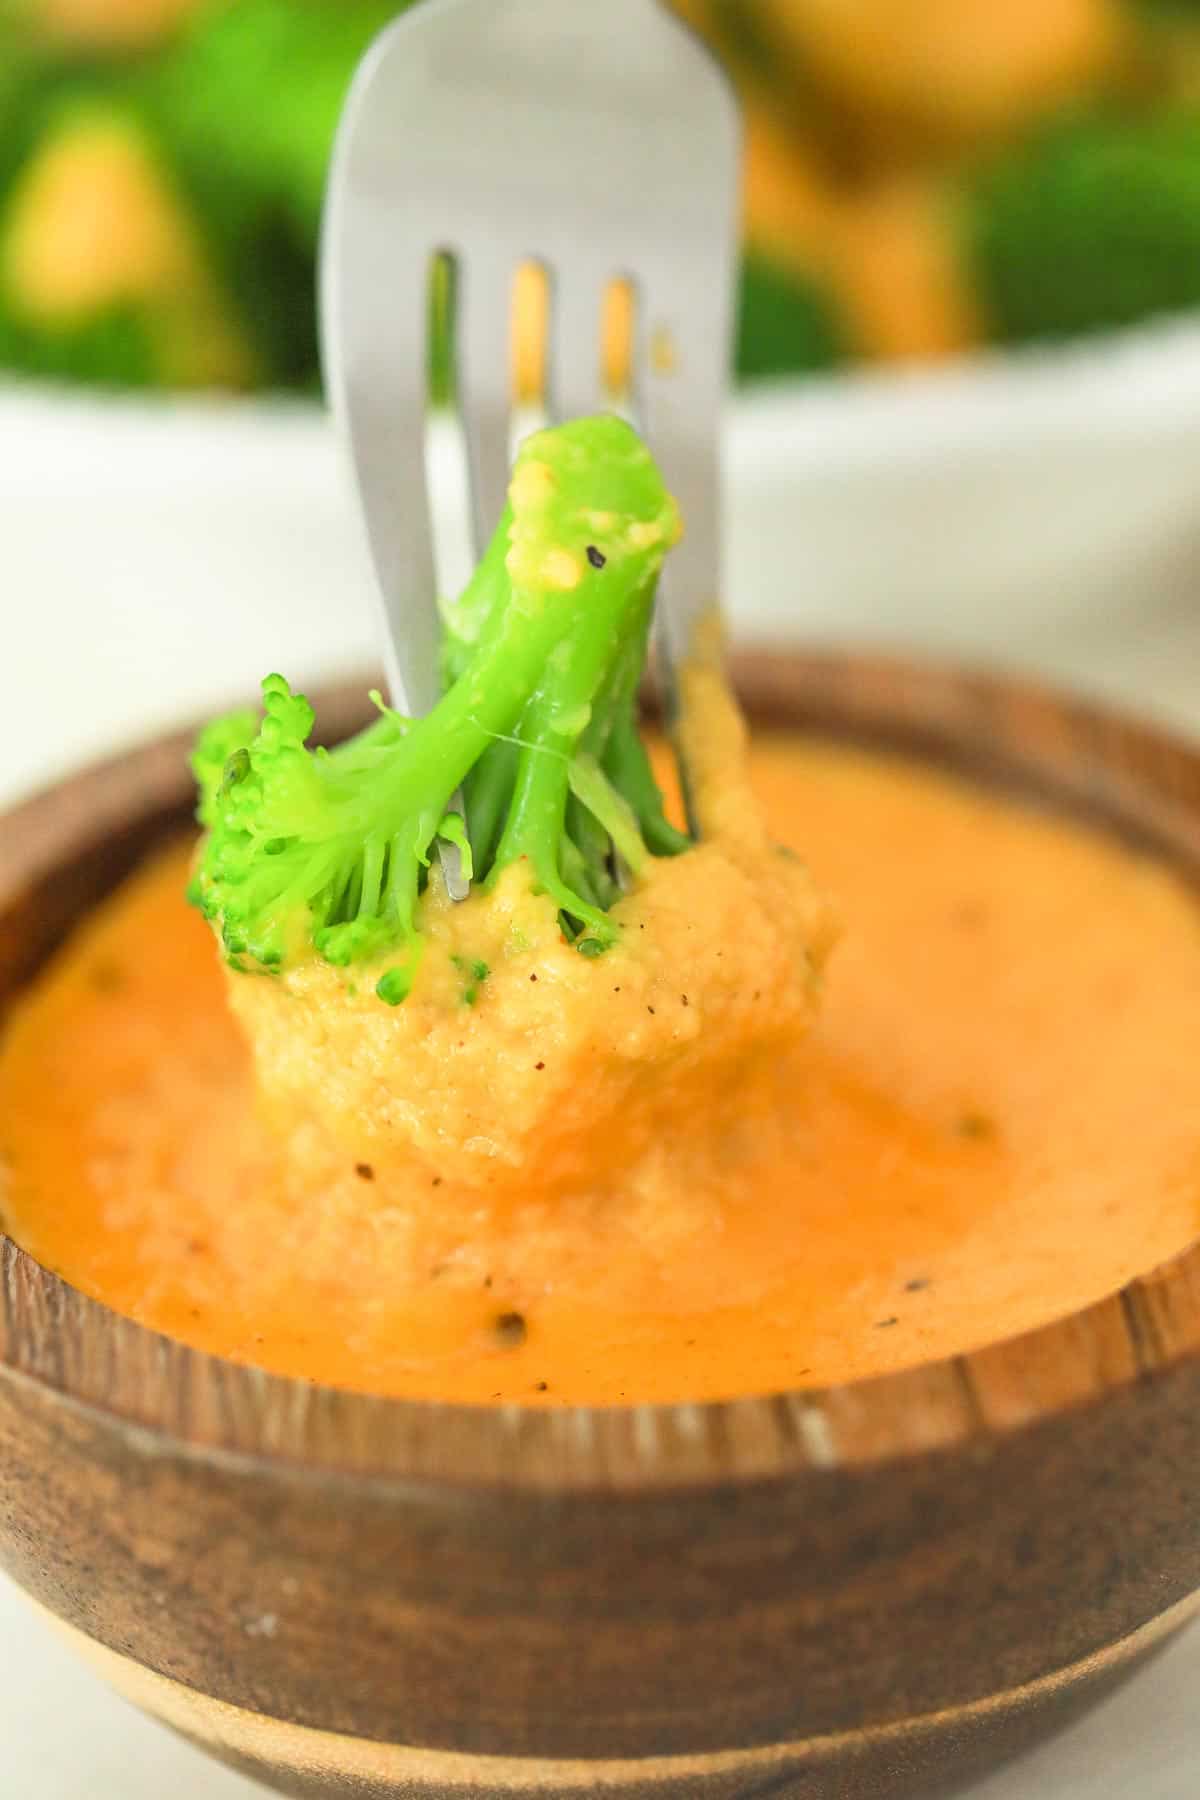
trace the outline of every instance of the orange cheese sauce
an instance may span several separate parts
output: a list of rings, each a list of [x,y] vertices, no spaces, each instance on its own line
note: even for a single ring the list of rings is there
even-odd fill
[[[705,1398],[848,1380],[971,1348],[1075,1310],[1185,1247],[1200,1227],[1200,910],[1171,874],[1103,837],[904,761],[815,743],[765,738],[753,748],[753,779],[781,839],[800,847],[842,918],[818,1023],[803,1045],[786,1131],[764,1128],[764,1154],[721,1163],[695,1207],[686,1193],[631,1196],[628,1217],[598,1219],[537,1203],[502,1222],[482,1218],[470,1255],[402,1282],[388,1278],[388,1243],[406,1224],[365,1170],[307,1199],[286,1184],[256,1117],[248,1053],[228,1012],[208,928],[184,905],[185,849],[155,861],[79,931],[10,1019],[0,1042],[0,1198],[9,1230],[34,1255],[98,1300],[189,1343],[281,1372],[378,1392],[446,1400],[607,1403]],[[518,1256],[501,1231],[523,1233]]]

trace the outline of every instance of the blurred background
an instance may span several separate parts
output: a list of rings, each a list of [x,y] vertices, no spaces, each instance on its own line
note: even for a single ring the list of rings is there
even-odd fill
[[[743,635],[869,640],[1034,668],[1190,722],[1200,691],[1200,0],[672,0],[726,62],[746,105],[747,145],[734,401],[729,415],[726,595]],[[11,635],[0,665],[0,796],[124,737],[224,700],[281,659],[305,681],[370,660],[368,578],[349,495],[319,399],[313,276],[325,163],[355,60],[404,0],[0,0],[0,589]],[[534,277],[516,288],[513,367],[525,393],[535,384],[546,295]],[[66,684],[68,719],[33,754],[28,708]],[[615,368],[625,340],[616,307],[607,351]]]
[[[746,106],[745,250],[736,363],[744,380],[814,373],[866,362],[927,362],[999,346],[1080,337],[1186,309],[1200,300],[1200,3],[1178,0],[674,0],[734,73]],[[314,387],[317,377],[313,268],[325,166],[342,97],[357,57],[404,0],[3,0],[0,18],[0,363],[25,374],[129,388],[254,390]],[[537,302],[532,292],[516,324],[527,360]]]

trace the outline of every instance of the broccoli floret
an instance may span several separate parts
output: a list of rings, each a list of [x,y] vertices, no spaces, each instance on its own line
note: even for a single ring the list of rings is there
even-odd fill
[[[334,751],[308,749],[314,711],[278,674],[263,682],[264,717],[242,712],[208,727],[192,757],[206,837],[191,895],[217,929],[228,960],[238,969],[280,970],[311,948],[338,967],[401,952],[377,983],[380,998],[395,1004],[408,994],[422,947],[417,904],[438,837],[458,843],[472,879],[486,884],[517,862],[527,864],[531,885],[557,904],[565,932],[587,956],[600,953],[618,937],[609,909],[620,891],[622,866],[636,875],[648,851],[669,855],[687,844],[668,822],[636,726],[635,708],[658,572],[679,531],[678,516],[649,452],[629,425],[601,416],[535,434],[518,452],[504,516],[475,575],[449,614],[445,653],[448,689],[429,716],[406,721],[375,697],[381,717]],[[465,788],[468,826],[448,808],[458,788]]]
[[[807,283],[797,272],[783,269],[753,249],[744,258],[741,275],[736,357],[739,376],[747,380],[774,378],[780,375],[829,371],[849,361],[848,337],[833,292],[814,275]]]
[[[1066,337],[1123,326],[1200,303],[1200,115],[1190,112],[1142,119],[1089,116],[1051,126],[987,169],[972,186],[968,206],[969,252],[978,288],[995,336],[1004,342]]]

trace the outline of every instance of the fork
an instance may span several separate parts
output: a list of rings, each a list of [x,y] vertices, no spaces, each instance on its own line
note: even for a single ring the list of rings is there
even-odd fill
[[[440,621],[425,458],[430,278],[435,259],[452,258],[456,288],[455,387],[466,443],[475,552],[481,554],[505,504],[513,420],[509,311],[515,271],[530,260],[545,269],[550,293],[546,406],[552,421],[606,409],[601,380],[601,309],[609,283],[624,279],[635,296],[629,415],[649,441],[683,512],[687,531],[664,571],[656,612],[656,650],[668,708],[697,624],[716,604],[719,560],[719,424],[727,378],[735,261],[740,132],[736,103],[722,72],[698,39],[655,0],[424,0],[385,28],[364,57],[346,101],[329,176],[321,250],[322,361],[328,393],[355,472],[381,604],[383,661],[392,703],[408,717],[426,713],[439,699]],[[468,892],[457,850],[438,845],[447,889],[456,900]]]

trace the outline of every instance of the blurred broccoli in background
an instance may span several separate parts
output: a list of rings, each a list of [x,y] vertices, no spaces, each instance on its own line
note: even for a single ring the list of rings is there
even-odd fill
[[[389,21],[406,10],[407,0],[240,0],[210,2],[196,10],[171,56],[165,58],[155,95],[165,136],[183,168],[199,180],[202,171],[215,170],[236,205],[273,211],[302,244],[316,242],[329,152],[350,78],[367,45]]]
[[[258,361],[200,229],[155,138],[134,112],[111,96],[81,93],[49,110],[8,193],[3,215],[3,308],[0,312],[0,358],[15,366],[42,373],[135,386],[246,386],[259,377]]]
[[[743,379],[826,370],[851,361],[939,358],[991,342],[1006,344],[1103,331],[1200,302],[1200,0],[670,0],[725,58],[747,107],[745,246],[736,363]],[[307,388],[317,383],[314,269],[324,174],[337,118],[354,66],[371,38],[408,0],[0,0],[0,367],[124,386]],[[536,372],[546,300],[531,281],[517,284],[515,366]],[[616,313],[607,356],[612,370],[625,352]]]
[[[0,361],[19,370],[130,385],[247,387],[310,385],[318,374],[313,275],[324,172],[346,86],[367,43],[403,6],[381,0],[14,0],[0,27],[0,325]]]
[[[1128,325],[1154,314],[1200,306],[1200,111],[1135,122],[1103,117],[1060,122],[1033,137],[1015,153],[982,172],[970,186],[967,223],[969,253],[992,336],[1003,343],[1069,337],[1101,329]]]

